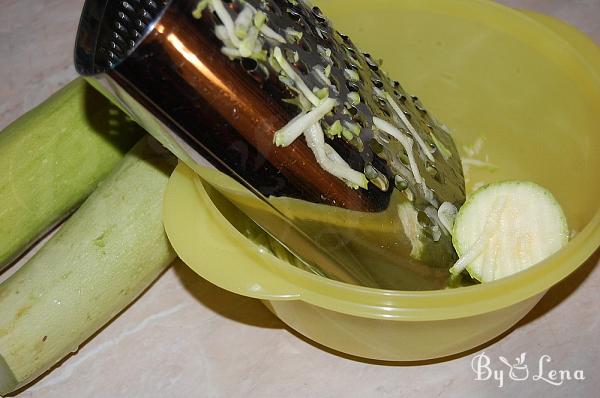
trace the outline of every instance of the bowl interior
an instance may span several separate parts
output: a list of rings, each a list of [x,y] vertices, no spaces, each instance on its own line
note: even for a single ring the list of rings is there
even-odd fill
[[[549,189],[563,206],[571,229],[582,232],[564,249],[549,259],[525,271],[492,283],[456,289],[416,292],[387,291],[348,285],[305,272],[271,255],[266,255],[223,218],[228,216],[239,229],[243,219],[239,212],[228,213],[223,206],[215,207],[222,198],[210,201],[203,186],[179,175],[180,184],[171,184],[165,200],[165,226],[175,248],[188,265],[211,282],[234,292],[263,299],[300,299],[326,308],[367,317],[432,320],[469,316],[506,307],[542,293],[578,267],[596,248],[600,240],[600,223],[598,171],[600,167],[600,133],[600,50],[568,27],[554,26],[559,35],[536,19],[485,0],[458,0],[451,2],[440,0],[371,0],[365,13],[365,3],[359,0],[317,1],[328,16],[361,47],[384,60],[383,69],[403,83],[410,92],[419,97],[432,114],[452,129],[463,157],[485,167],[467,166],[468,189],[472,190],[481,184],[508,179],[531,180]],[[194,199],[194,184],[200,187],[201,200]],[[194,221],[188,214],[202,214],[203,219]],[[579,42],[587,51],[572,47],[572,42]],[[208,236],[209,221],[214,228]]]
[[[402,13],[394,1],[378,0],[369,2],[368,12],[356,14],[366,6],[359,0],[347,0],[341,7],[337,1],[321,1],[322,8],[335,22],[338,29],[353,38],[357,44],[384,60],[384,69],[394,78],[404,83],[409,92],[418,96],[435,117],[450,127],[464,159],[487,162],[482,168],[466,164],[467,189],[472,190],[484,183],[509,179],[530,180],[550,189],[564,209],[571,228],[576,231],[583,229],[598,211],[600,156],[600,82],[567,44],[558,37],[545,36],[541,30],[532,29],[522,32],[517,12],[487,2],[472,1],[467,7],[437,0],[402,1]]]

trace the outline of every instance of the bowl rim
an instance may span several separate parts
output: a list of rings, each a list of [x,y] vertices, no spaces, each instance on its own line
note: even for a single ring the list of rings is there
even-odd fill
[[[374,319],[412,321],[433,321],[469,317],[500,310],[541,295],[581,266],[600,247],[600,206],[583,229],[564,248],[545,260],[516,274],[488,283],[453,289],[413,291],[386,290],[353,285],[325,278],[305,271],[269,253],[264,253],[257,264],[286,282],[292,289],[287,296],[266,298],[269,300],[300,300],[316,306],[345,314]],[[545,36],[550,35],[555,43],[586,68],[600,87],[600,65],[600,56],[588,57],[576,48],[566,39],[545,23],[520,11],[486,0],[473,0],[460,3],[464,6],[482,6],[505,14],[509,17],[542,31]],[[214,204],[202,184],[209,184],[196,175],[196,187],[199,194],[207,199],[210,213],[229,230],[231,236],[237,243],[251,247],[255,252],[257,246],[233,226]],[[581,37],[597,49],[594,43],[580,32]],[[579,32],[562,21],[555,20],[575,32]],[[555,18],[544,16],[551,21]]]
[[[298,300],[333,311],[366,318],[411,321],[422,321],[441,320],[468,317],[499,310],[545,293],[551,287],[563,279],[578,268],[593,254],[600,243],[600,209],[583,230],[561,250],[545,260],[527,269],[513,275],[489,283],[451,289],[413,291],[387,290],[354,285],[325,278],[303,270],[270,253],[261,253],[261,260],[255,264],[283,279],[291,287],[288,293],[279,297],[268,297],[269,301],[290,300]],[[228,232],[228,237],[232,238],[239,244],[247,246],[254,251],[259,247],[250,239],[237,230],[219,210],[206,190],[203,184],[209,184],[196,175],[195,183],[197,192],[204,197],[204,206],[211,207],[207,210]]]

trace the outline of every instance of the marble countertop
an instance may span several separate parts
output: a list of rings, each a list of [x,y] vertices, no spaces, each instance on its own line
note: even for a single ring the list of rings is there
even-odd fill
[[[71,356],[17,396],[25,398],[106,397],[284,397],[288,396],[353,397],[381,397],[424,396],[431,397],[502,396],[596,396],[600,388],[600,314],[596,300],[600,285],[599,251],[584,266],[549,292],[527,317],[509,332],[486,346],[448,359],[414,364],[394,364],[351,358],[331,351],[302,338],[287,328],[258,301],[231,294],[208,283],[177,262],[135,303]],[[0,124],[2,128],[73,78],[72,45],[83,0],[3,0],[0,18]],[[551,355],[554,369],[583,370],[587,380],[556,387],[542,381],[515,382],[509,379],[501,389],[495,381],[475,381],[471,366],[472,358],[483,351],[491,357],[515,358],[525,351],[534,363],[544,354]],[[600,44],[600,0],[502,0],[508,5],[541,11],[575,24]]]

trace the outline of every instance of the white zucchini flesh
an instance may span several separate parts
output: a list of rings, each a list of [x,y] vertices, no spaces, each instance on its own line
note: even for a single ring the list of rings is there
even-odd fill
[[[472,195],[459,211],[453,227],[453,243],[460,260],[449,270],[456,275],[466,269],[472,277],[481,282],[490,282],[516,273],[542,261],[562,248],[569,240],[569,231],[566,218],[559,204],[548,190],[532,182],[510,181],[491,184],[481,188]]]

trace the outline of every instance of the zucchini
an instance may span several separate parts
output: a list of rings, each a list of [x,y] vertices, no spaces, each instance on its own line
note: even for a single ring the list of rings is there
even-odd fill
[[[104,179],[142,135],[141,129],[82,79],[77,79],[53,95],[39,106],[27,113],[7,127],[0,135],[0,220],[0,270],[26,250],[28,246],[63,218],[92,192],[100,180]]]
[[[518,272],[542,261],[563,247],[569,240],[569,231],[566,218],[559,204],[549,191],[531,182],[511,181],[491,184],[477,190],[459,211],[453,226],[453,244],[460,258],[450,270],[452,274],[457,275],[465,269],[475,279],[481,282],[489,282]]]
[[[143,139],[124,159],[117,168],[64,224],[60,230],[20,269],[0,286],[0,395],[19,388],[36,378],[70,353],[129,304],[176,258],[165,234],[162,223],[162,197],[176,159],[165,152],[159,154],[149,146],[161,147],[154,141]]]

